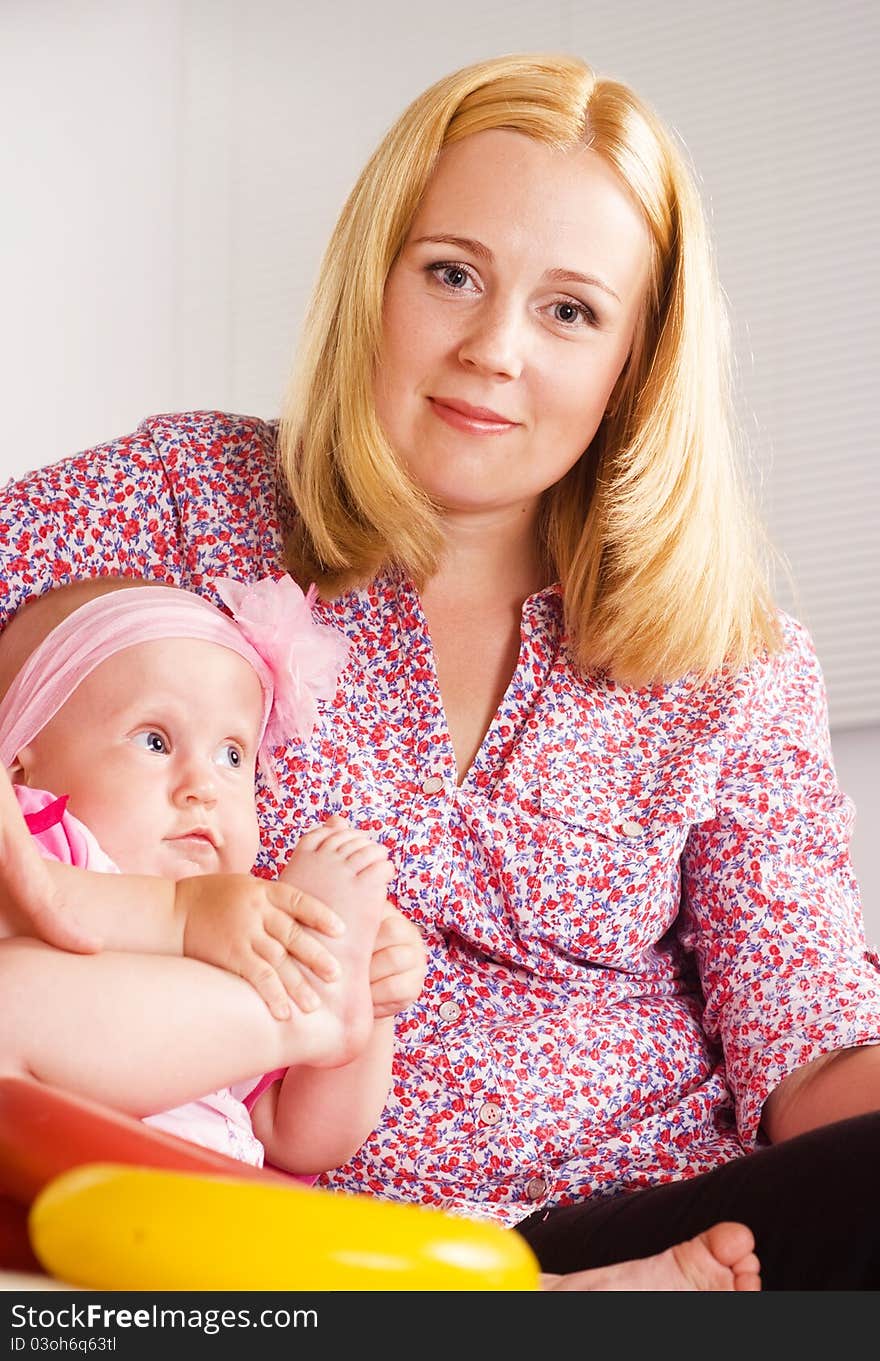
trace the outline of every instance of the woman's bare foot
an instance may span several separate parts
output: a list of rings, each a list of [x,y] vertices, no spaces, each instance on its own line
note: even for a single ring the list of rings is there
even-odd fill
[[[346,923],[346,933],[338,938],[321,937],[322,944],[334,954],[342,968],[339,977],[329,984],[314,978],[310,979],[323,1004],[342,1025],[340,1063],[359,1052],[372,1030],[373,1012],[370,988],[370,961],[379,925],[388,908],[385,891],[395,871],[384,848],[367,835],[350,827],[343,819],[335,815],[301,838],[280,878],[295,885],[332,907]]]
[[[757,1291],[761,1289],[760,1268],[751,1231],[741,1223],[721,1222],[694,1238],[655,1256],[562,1275],[543,1275],[542,1283],[543,1290],[584,1291]]]

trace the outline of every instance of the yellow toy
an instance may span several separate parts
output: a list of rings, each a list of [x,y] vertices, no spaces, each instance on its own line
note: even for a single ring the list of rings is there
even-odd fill
[[[116,1290],[535,1290],[539,1282],[539,1267],[529,1247],[515,1233],[487,1223],[469,1221],[427,1208],[308,1188],[96,1162],[62,1173],[43,1188],[30,1207],[29,1232],[35,1254],[49,1273],[74,1285]]]

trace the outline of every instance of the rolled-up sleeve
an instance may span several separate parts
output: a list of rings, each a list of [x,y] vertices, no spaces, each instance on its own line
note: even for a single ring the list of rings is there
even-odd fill
[[[683,855],[680,941],[696,958],[705,999],[706,1034],[723,1046],[728,1081],[735,1101],[739,1134],[747,1145],[755,1141],[765,1099],[789,1072],[824,1054],[845,1047],[880,1042],[880,973],[875,955],[866,948],[860,900],[849,852],[855,809],[838,785],[832,761],[824,684],[811,639],[801,625],[783,615],[784,651],[758,661],[730,683],[724,700],[728,716],[720,753],[715,817],[692,828]]]

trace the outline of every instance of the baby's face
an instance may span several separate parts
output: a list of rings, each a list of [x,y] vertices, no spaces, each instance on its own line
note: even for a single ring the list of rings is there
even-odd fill
[[[30,786],[69,796],[68,810],[88,826],[108,854],[124,873],[160,875],[176,881],[197,874],[250,871],[259,845],[254,786],[257,745],[263,705],[261,685],[249,663],[228,648],[199,640],[170,639],[133,645],[102,663],[80,686],[24,753],[21,760]]]

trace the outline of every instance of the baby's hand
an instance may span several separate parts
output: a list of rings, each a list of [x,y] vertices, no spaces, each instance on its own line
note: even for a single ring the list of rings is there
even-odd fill
[[[290,1019],[289,998],[303,1011],[314,1011],[321,1001],[298,967],[302,964],[329,983],[339,975],[339,963],[312,932],[334,937],[342,935],[346,928],[338,915],[318,899],[288,884],[247,875],[190,876],[176,884],[175,908],[184,916],[183,953],[241,976],[253,986],[277,1020]]]
[[[427,962],[424,940],[418,927],[397,910],[391,910],[380,923],[370,964],[370,980],[374,1019],[389,1017],[404,1009],[419,997],[423,986]]]

